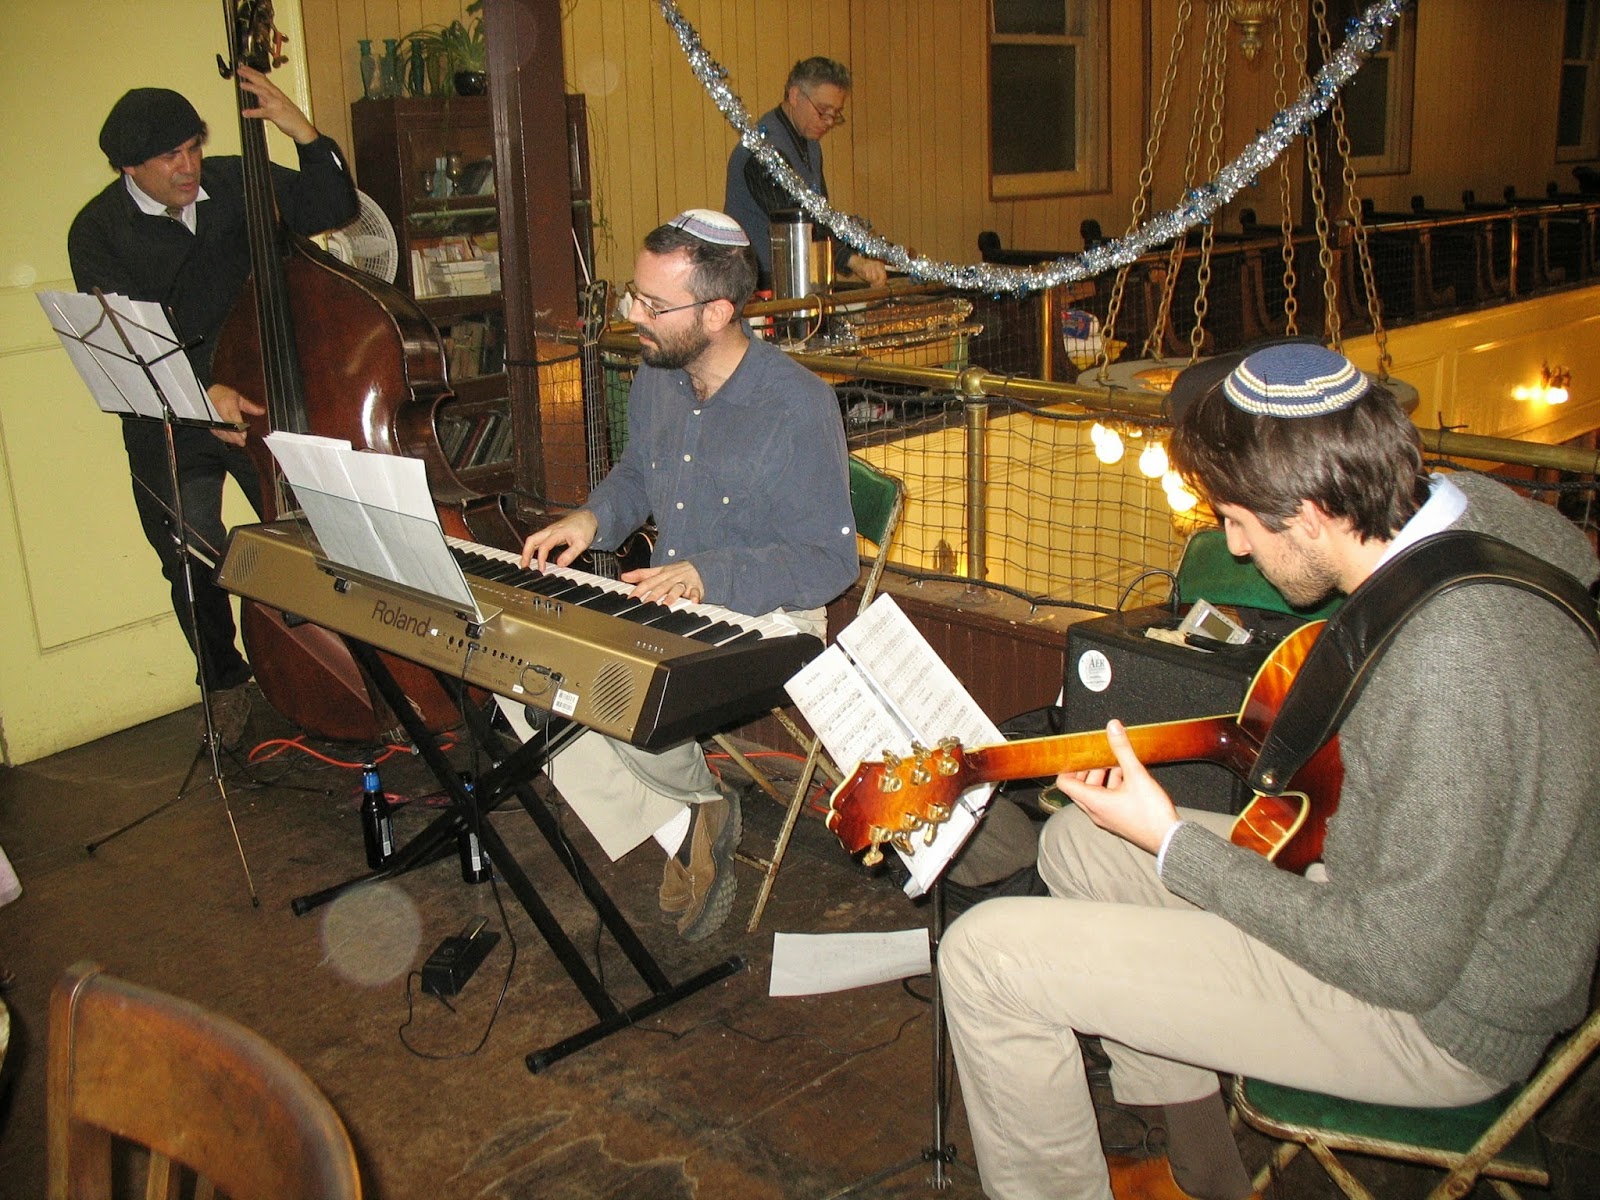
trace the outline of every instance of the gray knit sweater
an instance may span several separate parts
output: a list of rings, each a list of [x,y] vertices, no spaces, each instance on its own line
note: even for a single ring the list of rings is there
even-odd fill
[[[1600,657],[1577,624],[1547,601],[1511,587],[1488,584],[1459,588],[1429,602],[1396,636],[1339,734],[1345,784],[1324,846],[1325,883],[1291,874],[1191,823],[1180,826],[1167,849],[1162,878],[1170,890],[1224,917],[1326,981],[1376,1005],[1414,1014],[1434,1043],[1492,1081],[1525,1078],[1552,1037],[1582,1017],[1600,938]],[[1482,531],[1521,546],[1591,584],[1597,575],[1596,556],[1576,529],[1555,512],[1483,477],[1454,476],[1470,503],[1454,527]]]

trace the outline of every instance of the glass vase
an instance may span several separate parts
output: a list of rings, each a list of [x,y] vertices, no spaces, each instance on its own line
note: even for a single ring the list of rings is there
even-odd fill
[[[372,44],[370,39],[359,39],[358,44],[359,57],[358,63],[363,95],[367,99],[377,99],[381,95],[378,63],[372,53]]]
[[[409,43],[408,78],[408,94],[414,97],[423,97],[427,95],[427,54],[425,46],[419,42],[413,41]]]
[[[381,63],[381,87],[383,96],[391,98],[400,96],[402,91],[399,56],[399,39],[384,39],[384,53]]]

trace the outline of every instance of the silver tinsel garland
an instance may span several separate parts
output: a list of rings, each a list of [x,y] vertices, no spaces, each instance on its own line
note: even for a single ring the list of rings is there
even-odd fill
[[[728,72],[708,54],[691,24],[678,10],[676,0],[658,0],[662,14],[674,31],[697,78],[748,149],[810,217],[860,253],[917,278],[963,289],[1020,295],[1095,276],[1131,262],[1153,248],[1169,242],[1204,221],[1246,187],[1330,106],[1335,94],[1354,74],[1410,0],[1378,0],[1349,24],[1345,42],[1286,109],[1210,182],[1190,190],[1179,205],[1153,217],[1128,236],[1034,269],[987,264],[959,265],[910,256],[905,248],[874,234],[867,221],[832,208],[825,197],[811,190],[753,124],[746,108],[727,83]]]

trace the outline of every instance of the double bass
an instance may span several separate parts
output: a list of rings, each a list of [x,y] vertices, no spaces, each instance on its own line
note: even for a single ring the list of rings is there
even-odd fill
[[[344,438],[357,448],[421,458],[445,531],[477,541],[521,545],[509,521],[468,524],[465,507],[479,498],[456,478],[437,436],[436,408],[450,396],[444,345],[437,329],[409,295],[373,276],[345,264],[279,224],[263,123],[242,113],[255,106],[245,86],[219,58],[219,70],[236,82],[254,286],[246,287],[220,332],[212,377],[267,405],[267,416],[253,419],[248,447],[263,482],[263,516],[270,521],[293,511],[293,503],[261,438],[269,431],[282,430]],[[241,635],[258,683],[269,704],[308,733],[336,740],[373,741],[398,725],[337,635],[247,599],[241,607]],[[233,60],[266,72],[286,61],[269,0],[225,0]],[[457,725],[461,715],[429,670],[387,655],[384,662],[420,716],[436,731]]]

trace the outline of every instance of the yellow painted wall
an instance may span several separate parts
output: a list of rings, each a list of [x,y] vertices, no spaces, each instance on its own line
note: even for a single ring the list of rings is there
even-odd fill
[[[25,762],[196,702],[193,661],[173,616],[155,557],[138,529],[117,419],[98,412],[34,299],[36,289],[71,289],[65,235],[77,210],[113,176],[95,144],[104,115],[129,86],[169,86],[188,94],[212,128],[211,152],[236,153],[238,137],[232,86],[218,79],[212,58],[223,45],[222,14],[213,0],[146,0],[124,5],[100,0],[10,0],[0,67],[0,160],[8,165],[0,180],[0,754],[8,764]],[[279,0],[278,21],[299,45],[298,9]],[[279,82],[304,102],[309,94],[302,74],[288,71]],[[249,508],[235,495],[229,519],[246,520]]]

